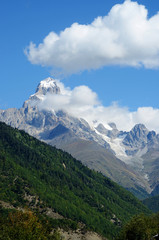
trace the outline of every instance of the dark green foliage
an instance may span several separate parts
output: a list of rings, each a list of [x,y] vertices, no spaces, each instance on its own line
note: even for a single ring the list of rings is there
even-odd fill
[[[159,195],[157,196],[151,197],[144,200],[143,199],[143,204],[145,204],[151,211],[155,212],[159,212]]]
[[[69,154],[41,142],[22,131],[12,128],[3,123],[0,123],[0,200],[6,201],[14,205],[26,205],[28,200],[24,200],[24,194],[36,195],[43,204],[52,208],[57,212],[61,214],[66,218],[71,219],[76,222],[82,222],[89,228],[100,233],[105,236],[111,238],[116,235],[121,226],[134,215],[142,212],[149,213],[149,210],[138,200],[131,194],[101,174],[91,170],[84,166]]]
[[[159,214],[154,215],[150,216],[146,216],[142,214],[143,215],[140,215],[133,217],[129,223],[125,225],[125,226],[121,232],[120,237],[117,239],[120,240],[151,240],[153,236],[157,235],[159,232]]]

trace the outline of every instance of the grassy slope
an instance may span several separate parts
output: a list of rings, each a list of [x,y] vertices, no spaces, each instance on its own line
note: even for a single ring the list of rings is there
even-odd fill
[[[89,228],[100,233],[105,236],[109,237],[110,239],[118,233],[119,225],[123,224],[135,214],[142,212],[149,213],[146,207],[131,194],[101,174],[91,170],[84,166],[78,161],[72,157],[67,153],[57,149],[35,139],[24,132],[12,128],[3,123],[0,123],[0,200],[8,201],[13,204],[21,204],[25,205],[24,196],[26,191],[32,194],[38,195],[40,199],[48,206],[52,207],[57,212],[68,218],[85,223]],[[115,223],[110,222],[112,218]]]

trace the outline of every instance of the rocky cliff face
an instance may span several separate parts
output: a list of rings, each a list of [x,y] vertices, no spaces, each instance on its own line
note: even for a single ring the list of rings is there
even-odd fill
[[[132,148],[142,148],[146,146],[147,142],[147,136],[149,132],[146,127],[142,124],[138,124],[136,125],[135,125],[131,131],[127,133],[126,137],[124,138],[123,143],[127,146],[131,147]]]
[[[140,188],[144,189],[149,192],[153,190],[152,188],[153,184],[149,185],[151,173],[148,171],[144,172],[144,165],[142,155],[147,153],[151,149],[157,149],[159,146],[159,136],[154,131],[150,131],[142,124],[138,124],[129,132],[119,131],[114,123],[110,123],[105,126],[101,124],[90,126],[86,120],[80,118],[76,118],[61,110],[55,111],[52,109],[47,111],[39,108],[40,103],[42,103],[48,93],[49,95],[62,93],[57,81],[51,78],[48,78],[40,82],[35,93],[28,98],[24,103],[21,109],[16,109],[0,110],[0,120],[14,127],[25,130],[25,131],[39,139],[45,141],[50,144],[55,145],[68,151],[80,160],[82,161],[90,167],[109,175],[112,179],[124,186],[128,185],[124,179],[124,173],[129,172],[129,177],[127,177],[129,184],[129,188],[135,188],[135,184]],[[92,153],[89,149],[82,150],[81,146],[81,141],[91,142],[100,146],[95,154],[93,158]],[[121,159],[122,161],[134,168],[128,171],[126,165],[122,166]],[[107,165],[103,164],[103,160],[107,162]],[[90,160],[92,156],[93,161],[92,163]],[[116,157],[120,159],[114,161]],[[115,168],[114,172],[112,172],[112,168]],[[105,150],[104,154],[101,148]],[[112,162],[115,166],[112,167]],[[74,145],[76,142],[76,149]],[[89,146],[91,145],[87,144],[85,145]]]

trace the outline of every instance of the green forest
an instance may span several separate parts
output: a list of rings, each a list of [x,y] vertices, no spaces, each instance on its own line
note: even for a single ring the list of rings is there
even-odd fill
[[[136,216],[135,216],[124,226],[119,235],[121,235],[116,239],[119,240],[146,240],[159,239],[159,237],[157,238],[153,238],[153,236],[155,236],[159,234],[159,212],[158,214],[154,214],[150,216],[147,216],[143,214]]]
[[[155,195],[157,196],[153,196],[143,200],[144,205],[145,205],[153,212],[159,212],[159,195]]]
[[[75,159],[69,154],[46,144],[32,137],[24,132],[12,128],[4,123],[0,123],[0,200],[9,203],[16,208],[19,207],[25,208],[26,206],[29,208],[35,206],[35,197],[30,203],[25,196],[36,196],[37,202],[36,207],[42,208],[47,206],[63,216],[65,220],[52,220],[52,226],[56,228],[59,226],[76,228],[79,222],[84,224],[85,228],[96,232],[110,239],[117,239],[121,228],[134,216],[143,213],[147,216],[152,212],[130,193],[100,173],[94,171],[89,169],[80,162]],[[49,227],[44,224],[44,229],[40,227],[39,231],[45,236],[42,238],[23,238],[26,239],[50,239],[49,231],[51,220],[47,220],[49,223]],[[10,229],[11,213],[6,216],[1,209],[1,223],[4,222],[1,226],[10,226],[6,229]],[[41,224],[40,217],[34,216],[34,213],[30,213],[36,224]],[[54,240],[60,238],[56,231]],[[19,228],[23,227],[23,222]]]

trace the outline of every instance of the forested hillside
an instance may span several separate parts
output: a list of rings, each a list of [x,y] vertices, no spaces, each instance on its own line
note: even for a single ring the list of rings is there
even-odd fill
[[[144,200],[143,199],[143,203],[152,211],[155,212],[159,212],[159,195],[151,197],[150,197]]]
[[[132,218],[124,227],[121,232],[119,238],[118,236],[117,240],[155,240],[159,239],[159,214],[154,214],[150,216],[147,216],[143,214],[142,214]]]
[[[86,225],[87,228],[97,232],[111,239],[117,235],[122,225],[126,223],[132,216],[143,212],[147,214],[149,211],[145,206],[130,193],[101,174],[87,168],[69,154],[46,144],[32,137],[24,132],[10,127],[3,123],[0,123],[0,201],[8,202],[14,206],[19,206],[34,205],[35,203],[28,200],[28,196],[36,196],[35,204],[49,207],[66,218],[71,219],[76,223],[80,222]]]

